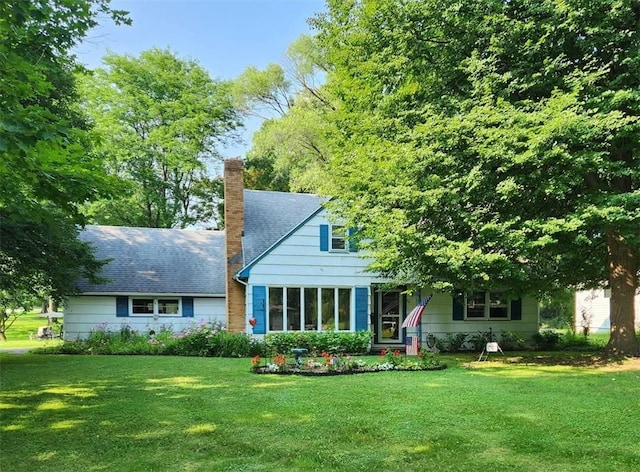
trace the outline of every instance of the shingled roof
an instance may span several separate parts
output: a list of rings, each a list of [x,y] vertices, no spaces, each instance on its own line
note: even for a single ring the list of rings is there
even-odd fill
[[[220,231],[142,228],[104,226],[87,226],[80,236],[82,240],[89,242],[95,247],[97,259],[114,259],[104,267],[101,275],[111,281],[105,284],[93,285],[83,280],[77,283],[79,290],[85,293],[125,293],[225,295],[225,276],[224,233]]]
[[[244,202],[244,226],[243,255],[245,268],[287,234],[320,210],[323,199],[317,195],[268,191],[244,190],[243,196]]]

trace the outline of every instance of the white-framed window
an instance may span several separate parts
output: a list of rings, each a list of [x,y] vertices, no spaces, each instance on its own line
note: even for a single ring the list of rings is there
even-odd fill
[[[350,331],[352,327],[352,289],[336,287],[268,287],[268,318],[267,323],[268,331]]]
[[[179,297],[160,297],[156,298],[150,297],[140,297],[138,298],[130,298],[130,313],[134,316],[138,315],[141,316],[147,315],[156,316],[180,316],[181,312],[181,305]]]
[[[331,251],[338,252],[348,252],[348,247],[347,228],[342,225],[331,225],[330,232],[330,247]]]
[[[508,320],[510,317],[510,304],[508,299],[503,292],[472,292],[466,294],[465,307],[465,318],[469,320],[479,320],[483,319]]]

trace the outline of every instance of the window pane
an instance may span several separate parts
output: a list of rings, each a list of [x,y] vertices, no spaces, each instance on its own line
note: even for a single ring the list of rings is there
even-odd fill
[[[289,330],[298,331],[301,329],[300,318],[301,320],[301,302],[300,300],[301,292],[300,288],[287,288],[287,319]]]
[[[346,250],[346,245],[345,240],[346,232],[344,226],[332,225],[331,246],[331,250]]]
[[[332,331],[335,329],[335,292],[333,288],[328,289],[323,287],[321,290],[321,305],[322,327],[323,330]]]
[[[508,307],[506,298],[502,292],[491,292],[490,295],[490,318],[508,318]]]
[[[153,299],[132,299],[132,313],[137,314],[154,314]]]
[[[350,309],[351,301],[351,289],[338,289],[338,326],[340,330],[350,330],[351,308]]]
[[[485,292],[475,292],[467,295],[467,318],[485,318]]]
[[[382,315],[391,314],[399,314],[400,292],[382,292]]]
[[[318,322],[318,288],[304,288],[305,312],[305,330],[317,330]]]
[[[179,303],[178,299],[158,299],[158,314],[179,314]]]
[[[269,331],[283,331],[283,288],[279,287],[269,287]]]

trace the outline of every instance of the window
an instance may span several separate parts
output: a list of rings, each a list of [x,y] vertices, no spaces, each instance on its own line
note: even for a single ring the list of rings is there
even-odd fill
[[[339,225],[331,225],[331,251],[347,251],[348,248],[347,243],[347,236],[346,227]]]
[[[268,324],[269,331],[332,331],[337,330],[350,331],[352,324],[352,288],[287,287],[268,287],[269,308],[268,313]]]
[[[180,298],[131,298],[131,314],[134,315],[180,315]]]
[[[500,292],[474,292],[466,295],[466,319],[509,319],[509,303],[504,293]]]

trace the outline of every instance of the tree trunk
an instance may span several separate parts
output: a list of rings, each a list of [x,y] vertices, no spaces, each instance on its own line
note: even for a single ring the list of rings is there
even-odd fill
[[[640,355],[640,345],[636,337],[635,326],[634,299],[638,280],[638,248],[628,243],[617,232],[609,232],[607,236],[609,273],[611,290],[610,307],[610,339],[605,351],[612,355],[635,356]]]

